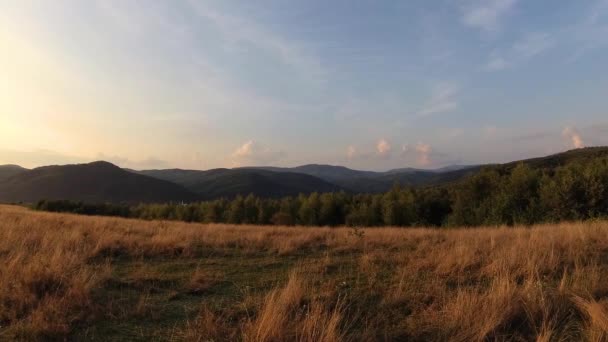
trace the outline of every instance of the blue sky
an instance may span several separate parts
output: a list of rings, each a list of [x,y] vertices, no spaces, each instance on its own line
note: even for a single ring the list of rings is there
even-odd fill
[[[296,165],[308,163],[340,164],[355,168],[380,170],[406,166],[432,168],[452,164],[500,162],[548,154],[582,146],[608,145],[608,0],[555,1],[537,0],[353,1],[75,1],[0,1],[0,64],[4,70],[0,79],[0,163],[14,163],[29,166],[105,159],[126,167],[143,168],[177,167],[202,169],[248,165]]]

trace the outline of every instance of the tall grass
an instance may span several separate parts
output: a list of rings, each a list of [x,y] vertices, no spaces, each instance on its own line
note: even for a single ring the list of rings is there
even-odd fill
[[[0,340],[69,338],[81,328],[104,318],[111,304],[100,301],[98,296],[116,280],[117,262],[145,263],[151,267],[156,260],[195,261],[193,267],[175,287],[175,292],[201,296],[199,312],[168,331],[164,338],[171,340],[216,341],[347,341],[370,340],[459,341],[608,341],[608,222],[569,223],[517,228],[495,227],[450,230],[383,228],[365,229],[363,235],[346,228],[258,227],[144,221],[31,212],[19,207],[1,206],[0,211]],[[208,291],[227,277],[219,273],[210,273],[196,263],[212,255],[229,259],[266,256],[280,264],[291,265],[272,287],[234,295],[235,305],[209,305],[207,296],[223,296]],[[124,312],[133,320],[145,320],[149,312],[149,293],[140,291],[136,306]],[[147,281],[161,277],[143,266],[130,273],[131,281]]]

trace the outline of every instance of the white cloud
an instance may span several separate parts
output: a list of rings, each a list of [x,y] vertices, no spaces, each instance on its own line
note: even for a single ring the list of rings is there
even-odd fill
[[[418,167],[426,169],[463,163],[462,159],[453,157],[448,154],[438,151],[430,144],[423,141],[420,141],[413,145],[406,144],[402,145],[400,160],[408,165],[415,165]]]
[[[224,121],[228,117],[266,117],[289,111],[299,110],[302,106],[290,103],[283,98],[265,94],[246,84],[235,63],[226,63],[205,50],[219,51],[229,45],[235,51],[224,51],[238,59],[248,59],[252,56],[262,54],[269,65],[286,64],[291,81],[299,81],[309,87],[315,82],[323,81],[325,73],[318,60],[311,50],[291,40],[286,39],[253,19],[229,14],[218,6],[198,1],[188,1],[190,11],[197,21],[204,21],[219,39],[208,44],[200,44],[209,32],[197,29],[196,25],[171,15],[169,3],[156,3],[142,7],[129,2],[98,1],[98,9],[104,16],[109,30],[117,30],[121,37],[131,35],[130,39],[136,39],[151,48],[159,50],[154,59],[164,62],[162,66],[171,65],[171,70],[150,71],[144,75],[171,74],[180,80],[180,91],[175,94],[187,109],[182,111],[184,116],[192,116],[192,112],[205,112],[204,117],[209,121]],[[141,81],[144,87],[157,84],[159,77],[147,77]],[[148,67],[148,63],[137,61],[137,66]],[[176,54],[170,52],[188,50],[188,54]],[[164,89],[165,84],[158,84],[159,88]],[[137,87],[138,91],[144,91],[143,87]],[[273,80],[268,80],[268,84],[273,85]],[[252,47],[260,51],[250,51]],[[241,50],[248,53],[242,55]],[[174,94],[161,94],[169,96]]]
[[[576,149],[585,147],[585,144],[580,134],[577,130],[577,129],[571,126],[567,126],[562,130],[562,135],[568,142],[570,144]]]
[[[587,22],[590,24],[596,24],[601,21],[602,17],[605,17],[608,13],[608,0],[598,0],[592,7],[590,11],[589,17],[587,18]]]
[[[359,148],[354,145],[349,145],[346,150],[346,156],[349,161],[356,160],[389,160],[392,156],[392,145],[388,139],[381,138],[373,146],[367,146],[367,148]]]
[[[417,112],[415,116],[427,116],[440,113],[449,112],[457,108],[459,104],[456,98],[459,90],[456,84],[449,82],[440,82],[434,86],[432,92],[430,100],[426,103],[424,107]]]
[[[462,22],[467,26],[488,32],[497,31],[500,27],[503,17],[510,12],[517,2],[517,0],[478,0],[465,7],[462,19]]]
[[[417,155],[417,161],[418,165],[423,166],[427,166],[431,164],[431,158],[432,148],[429,144],[425,144],[425,143],[420,142],[415,146],[415,150]]]
[[[361,165],[366,165],[376,167],[379,165],[392,165],[393,168],[400,168],[406,166],[415,166],[423,168],[429,168],[438,166],[462,163],[461,159],[455,159],[444,153],[439,152],[430,144],[423,141],[413,144],[404,143],[397,146],[393,146],[385,139],[380,139],[372,149],[371,146],[363,150],[351,145],[346,148],[347,162],[357,162]]]
[[[246,142],[242,145],[236,149],[232,156],[236,158],[248,157],[252,155],[253,153],[253,149],[254,141],[250,140],[250,141]]]
[[[300,73],[299,75],[315,82],[323,81],[325,77],[325,72],[318,59],[307,49],[291,40],[285,39],[279,35],[267,29],[263,25],[245,18],[225,13],[211,7],[200,1],[190,0],[189,4],[196,14],[212,22],[221,33],[226,41],[230,48],[238,48],[239,45],[244,44],[252,45],[271,53],[276,57],[284,64],[290,66]]]
[[[236,167],[241,166],[257,166],[272,163],[282,159],[287,155],[282,151],[276,151],[269,148],[258,143],[253,140],[249,140],[237,148],[231,155],[232,161],[232,165]]]
[[[608,45],[608,0],[598,0],[591,3],[583,19],[568,26],[558,28],[545,32],[528,32],[515,42],[509,48],[499,52],[495,51],[491,53],[488,62],[481,68],[486,71],[496,71],[510,68],[527,61],[543,53],[559,44],[569,49],[570,55],[565,62],[574,62],[589,52]]]
[[[381,139],[377,142],[376,147],[376,151],[379,156],[384,157],[388,157],[390,154],[392,148],[390,142],[389,142],[385,139]]]
[[[515,54],[521,58],[527,59],[538,55],[553,46],[555,42],[550,34],[541,32],[533,32],[525,35],[521,40],[516,42],[513,46],[513,50]]]
[[[354,158],[357,157],[357,150],[355,146],[351,145],[347,147],[347,157],[349,160]]]
[[[518,40],[513,43],[511,47],[501,52],[495,51],[491,54],[488,62],[482,69],[485,71],[498,71],[513,67],[519,64],[524,63],[550,49],[555,45],[555,40],[552,34],[541,32],[532,32],[526,34]]]
[[[493,56],[484,67],[483,69],[486,71],[497,71],[505,69],[509,67],[510,65],[503,57],[497,56]]]
[[[577,45],[567,62],[574,62],[586,54],[608,45],[608,0],[599,0],[594,3],[588,11],[586,18],[564,32],[564,39],[570,39]]]

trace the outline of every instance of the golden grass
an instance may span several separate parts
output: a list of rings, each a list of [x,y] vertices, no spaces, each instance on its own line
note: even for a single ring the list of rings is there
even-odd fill
[[[115,319],[117,302],[104,302],[100,297],[120,280],[135,291],[134,305],[123,305],[119,320],[127,319],[139,324],[152,315],[162,320],[162,307],[155,306],[154,289],[160,286],[172,287],[175,296],[198,296],[198,313],[167,329],[160,339],[198,341],[348,341],[369,340],[460,341],[604,341],[608,339],[608,222],[567,223],[532,227],[457,229],[450,230],[385,228],[365,229],[363,235],[344,228],[266,227],[193,224],[68,215],[34,212],[18,207],[0,206],[0,340],[69,338],[98,321]],[[274,286],[249,289],[244,283],[255,283],[258,279],[244,279],[230,269],[212,270],[204,261],[216,258],[239,265],[238,260],[255,259],[285,267],[273,267]],[[159,260],[193,265],[184,271],[169,274],[155,267]]]

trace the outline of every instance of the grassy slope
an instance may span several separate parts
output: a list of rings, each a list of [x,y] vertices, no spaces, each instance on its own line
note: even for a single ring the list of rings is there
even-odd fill
[[[98,340],[216,340],[276,341],[403,340],[425,341],[526,340],[606,340],[608,332],[608,223],[599,222],[508,229],[502,228],[447,230],[378,228],[365,230],[362,234],[348,229],[210,226],[172,222],[155,222],[31,212],[19,207],[0,206],[0,339],[60,338]]]

